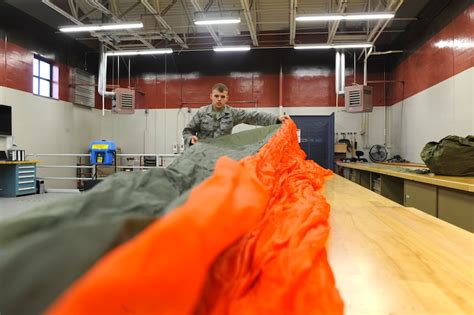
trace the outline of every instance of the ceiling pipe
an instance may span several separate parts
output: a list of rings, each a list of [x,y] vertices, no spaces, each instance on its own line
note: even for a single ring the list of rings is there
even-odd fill
[[[405,51],[401,50],[390,50],[388,51],[377,52],[373,52],[372,51],[371,56],[380,55],[384,55],[398,53],[402,53]]]
[[[217,45],[218,46],[222,46],[222,43],[218,36],[214,30],[211,25],[206,25],[206,27],[208,31],[211,35]],[[195,9],[195,11],[203,12],[203,9],[201,5],[198,1],[199,0],[191,0],[191,2]]]
[[[241,0],[241,4],[244,10],[244,13],[251,37],[253,45],[254,46],[258,46],[258,40],[256,31],[255,26],[253,22],[250,10],[250,8],[248,0]]]
[[[183,40],[171,27],[155,8],[147,1],[149,0],[141,0],[142,5],[151,13],[153,14],[153,16],[157,22],[161,24],[170,34],[173,40],[179,45],[183,48],[188,48],[188,46]]]
[[[70,14],[54,4],[49,0],[42,0],[42,3],[46,5],[52,9],[68,19],[74,23],[78,25],[86,25],[71,15]],[[91,32],[91,35],[97,38],[101,41],[104,42],[114,48],[117,49],[117,47],[112,40],[108,37],[104,35],[98,34],[95,32]]]
[[[296,26],[296,22],[295,17],[296,19],[297,0],[290,0],[290,45],[294,45],[295,44]]]

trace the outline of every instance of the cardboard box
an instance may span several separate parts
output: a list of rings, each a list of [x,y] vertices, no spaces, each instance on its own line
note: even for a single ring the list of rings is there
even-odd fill
[[[337,153],[346,153],[347,151],[347,144],[345,143],[338,143],[336,144],[335,144],[334,148],[334,152]]]

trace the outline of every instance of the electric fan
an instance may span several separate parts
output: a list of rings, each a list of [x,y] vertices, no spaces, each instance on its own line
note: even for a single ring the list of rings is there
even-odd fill
[[[387,159],[388,155],[387,148],[386,150],[385,146],[376,144],[371,147],[369,151],[369,156],[372,162],[383,162]]]

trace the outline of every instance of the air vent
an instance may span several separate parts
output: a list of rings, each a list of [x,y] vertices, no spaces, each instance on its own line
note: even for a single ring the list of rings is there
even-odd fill
[[[79,69],[72,69],[70,77],[71,87],[72,102],[75,104],[81,105],[94,108],[95,106],[95,76]]]
[[[132,114],[134,113],[135,105],[135,91],[133,90],[122,88],[117,88],[115,91],[115,100],[113,103],[113,111],[114,111],[121,114]]]
[[[373,107],[372,96],[372,87],[368,86],[360,85],[356,85],[350,86],[344,88],[345,94],[345,106],[346,112],[356,113],[361,112],[371,112]]]

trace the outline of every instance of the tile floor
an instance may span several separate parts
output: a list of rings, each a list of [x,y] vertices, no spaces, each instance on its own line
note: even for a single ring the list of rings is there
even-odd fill
[[[62,193],[52,192],[54,193],[49,193],[33,195],[22,196],[14,198],[0,198],[0,222],[18,215],[24,213],[28,211],[34,211],[35,208],[41,205],[52,202],[58,200],[65,199],[78,194],[78,193]]]

